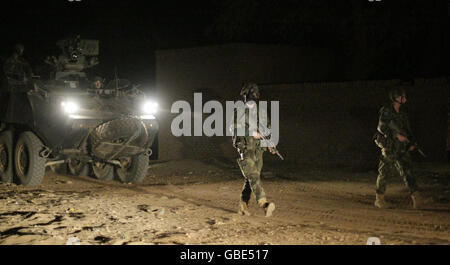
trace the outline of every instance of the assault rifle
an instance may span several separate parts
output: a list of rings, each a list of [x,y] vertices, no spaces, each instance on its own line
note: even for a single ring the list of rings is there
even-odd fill
[[[402,130],[395,124],[391,121],[390,123],[389,121],[388,127],[389,127],[396,133],[394,136],[395,138],[397,133],[402,135],[408,138],[409,134],[408,134],[403,130]],[[423,156],[423,157],[427,157],[426,156],[425,154],[417,144],[418,143],[411,143],[409,139],[408,139],[407,143],[409,144],[408,147],[408,151],[411,146],[415,146],[415,149],[413,150],[417,150],[419,154]]]
[[[262,139],[268,143],[270,147],[278,157],[282,160],[284,160],[284,158],[280,153],[276,147],[276,146],[272,140],[268,139],[264,136],[265,134],[268,135],[269,129],[261,123],[259,123],[259,127],[258,131],[260,134],[262,138]],[[262,128],[262,133],[261,131]]]

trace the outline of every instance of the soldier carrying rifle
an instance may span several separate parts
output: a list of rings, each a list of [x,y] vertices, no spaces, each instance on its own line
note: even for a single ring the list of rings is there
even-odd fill
[[[390,97],[391,103],[384,106],[380,109],[379,115],[379,121],[375,137],[375,142],[381,150],[381,155],[378,170],[379,174],[376,184],[376,199],[374,204],[378,208],[388,208],[389,206],[385,200],[384,196],[386,189],[386,177],[390,177],[395,174],[399,173],[408,189],[412,202],[414,208],[418,208],[424,202],[424,198],[419,194],[416,179],[412,171],[412,161],[410,152],[417,150],[423,155],[423,153],[418,147],[411,130],[407,114],[403,106],[407,103],[405,90],[402,88],[395,88],[390,93]]]
[[[263,164],[263,153],[268,149],[273,154],[277,154],[282,158],[274,146],[266,148],[261,146],[261,141],[265,139],[264,135],[266,132],[261,133],[259,130],[250,131],[250,120],[249,116],[252,111],[259,116],[255,117],[258,120],[257,125],[268,124],[267,113],[261,115],[262,110],[258,110],[258,102],[260,97],[259,88],[255,83],[243,84],[240,95],[242,96],[246,107],[250,109],[247,113],[245,110],[241,112],[238,111],[233,130],[238,130],[243,128],[245,131],[245,136],[241,136],[234,133],[233,140],[233,145],[237,150],[240,156],[237,161],[245,180],[240,200],[238,213],[242,215],[250,215],[248,205],[252,193],[255,195],[258,206],[264,209],[265,217],[270,217],[275,209],[275,204],[267,200],[266,195],[262,186],[260,177]],[[261,126],[256,126],[260,128]]]

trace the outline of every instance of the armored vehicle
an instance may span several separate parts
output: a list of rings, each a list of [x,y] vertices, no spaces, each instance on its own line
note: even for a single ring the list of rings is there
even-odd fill
[[[124,182],[141,182],[146,175],[150,159],[157,159],[159,122],[155,116],[158,105],[136,86],[127,80],[116,78],[102,88],[92,88],[84,70],[98,64],[99,42],[95,40],[85,40],[78,37],[65,39],[58,42],[61,52],[58,58],[49,56],[45,61],[55,69],[48,80],[33,79],[26,81],[5,76],[1,91],[0,101],[0,175],[3,182],[14,182],[27,186],[39,185],[44,178],[46,166],[56,170],[65,170],[74,175],[88,175],[104,180],[117,179]]]

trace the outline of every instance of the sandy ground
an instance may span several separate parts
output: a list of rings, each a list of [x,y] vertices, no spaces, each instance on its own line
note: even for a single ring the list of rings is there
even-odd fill
[[[42,186],[30,188],[9,184],[0,184],[0,244],[202,244],[275,244],[279,245],[290,244],[366,244],[368,237],[379,237],[382,244],[450,244],[450,165],[421,165],[418,170],[420,174],[419,183],[425,192],[433,201],[420,210],[412,210],[407,192],[400,179],[390,180],[386,197],[394,205],[392,209],[377,209],[373,206],[376,172],[356,172],[345,169],[308,169],[267,167],[262,181],[269,199],[276,203],[277,208],[272,218],[265,218],[253,199],[251,205],[252,217],[241,216],[236,213],[239,196],[243,181],[235,165],[215,160],[203,161],[182,160],[151,164],[148,176],[142,184],[125,184],[114,181],[105,182],[88,177],[77,177],[48,171]]]

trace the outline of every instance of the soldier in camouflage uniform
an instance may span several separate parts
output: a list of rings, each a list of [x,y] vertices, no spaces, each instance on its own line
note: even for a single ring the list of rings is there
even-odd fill
[[[410,152],[416,148],[417,144],[412,133],[406,112],[403,107],[407,101],[405,91],[401,88],[396,88],[391,91],[390,95],[391,103],[381,108],[379,114],[379,121],[375,138],[375,142],[381,149],[381,155],[378,170],[379,174],[376,184],[376,197],[375,206],[379,208],[385,208],[389,207],[384,198],[386,187],[386,178],[399,174],[402,178],[409,190],[414,208],[417,208],[420,201],[415,177],[412,171],[412,162]]]
[[[243,98],[246,105],[249,109],[249,111],[245,111],[236,117],[234,126],[235,130],[244,127],[245,132],[245,136],[237,136],[236,130],[233,139],[233,144],[241,156],[237,160],[237,161],[245,180],[240,200],[238,214],[250,216],[248,206],[253,191],[259,206],[264,209],[266,217],[270,217],[275,209],[275,204],[266,200],[266,195],[262,186],[260,177],[263,164],[263,153],[268,148],[260,147],[261,135],[258,131],[250,132],[249,116],[252,108],[254,110],[258,108],[257,102],[258,102],[260,96],[258,86],[255,84],[244,84],[240,94]],[[258,115],[258,121],[263,124],[269,124],[263,119],[267,119],[267,115]],[[273,153],[273,148],[268,149]]]
[[[28,62],[23,58],[24,47],[21,43],[14,46],[14,51],[11,57],[6,60],[3,66],[3,68],[5,75],[8,79],[21,82],[26,83],[31,79],[32,75],[32,71],[30,66]]]

